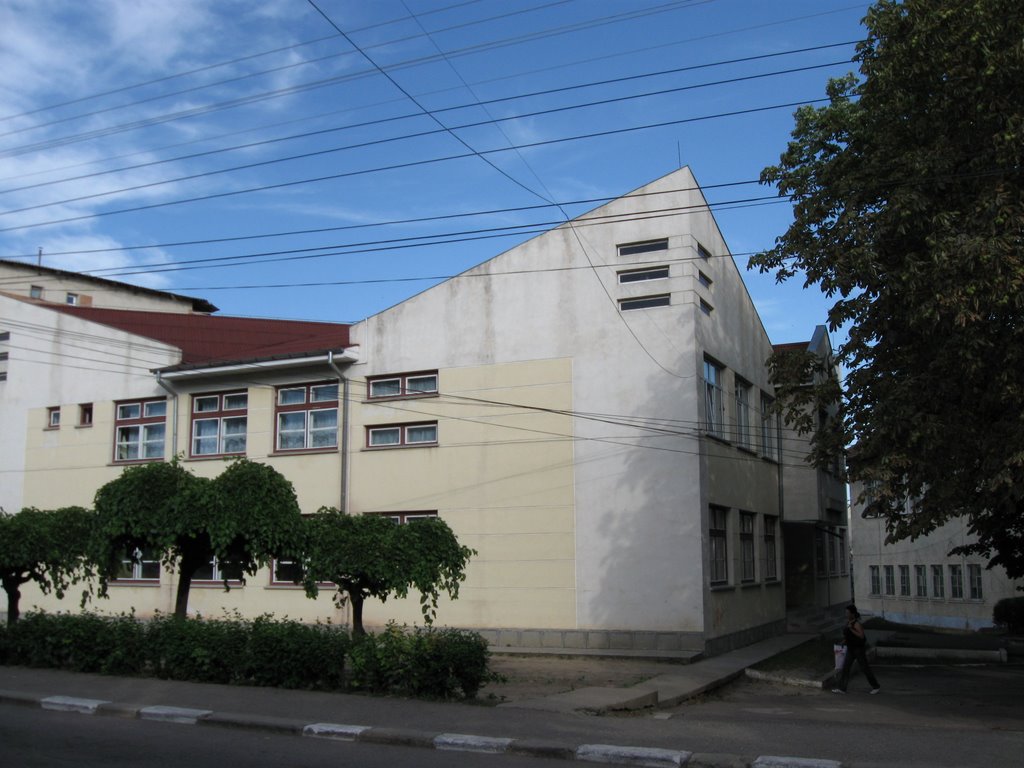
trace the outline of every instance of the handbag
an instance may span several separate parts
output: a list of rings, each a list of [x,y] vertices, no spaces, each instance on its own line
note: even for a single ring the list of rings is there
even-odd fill
[[[842,670],[844,666],[847,652],[847,645],[837,643],[833,646],[835,661],[835,670]]]

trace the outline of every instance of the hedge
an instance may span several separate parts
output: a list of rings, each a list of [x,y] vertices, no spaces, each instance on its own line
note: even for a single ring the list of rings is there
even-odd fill
[[[264,616],[251,621],[235,617],[220,619],[186,618],[161,615],[144,622],[130,614],[104,616],[93,613],[78,614],[31,612],[10,627],[0,626],[0,664],[41,667],[124,676],[145,676],[201,682],[334,691],[360,691],[439,699],[472,698],[491,676],[488,667],[489,653],[486,641],[477,633],[448,629],[418,628],[411,630],[391,624],[381,633],[352,638],[345,629],[328,624],[311,625]]]
[[[1011,634],[1024,634],[1024,597],[1015,597],[1000,599],[993,608],[993,621],[995,625],[1006,627]]]

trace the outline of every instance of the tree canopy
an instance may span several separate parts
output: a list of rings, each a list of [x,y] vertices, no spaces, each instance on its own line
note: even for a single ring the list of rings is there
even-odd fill
[[[61,599],[69,585],[87,576],[89,563],[88,550],[94,514],[79,507],[67,507],[51,511],[27,508],[13,515],[0,512],[0,579],[8,601],[8,624],[14,624],[20,616],[20,585],[34,581],[44,593],[52,592]]]
[[[365,634],[363,623],[363,604],[368,597],[385,601],[391,595],[406,597],[411,587],[419,591],[423,619],[428,625],[435,619],[439,597],[442,590],[455,600],[458,596],[459,586],[465,577],[465,568],[474,551],[459,544],[449,525],[437,518],[428,518],[401,525],[386,517],[377,515],[349,515],[332,508],[324,508],[308,519],[305,570],[308,590],[315,595],[317,583],[332,582],[337,586],[339,603],[347,599],[352,602],[353,634]]]
[[[96,495],[98,559],[101,563],[102,591],[117,573],[124,558],[137,558],[139,552],[156,552],[165,566],[179,571],[175,615],[186,616],[191,581],[196,572],[216,558],[222,572],[240,577],[243,572],[251,575],[275,557],[297,557],[301,546],[302,520],[292,484],[273,468],[260,463],[242,459],[233,462],[213,480],[196,476],[176,462],[143,464],[126,468],[120,477],[101,487]]]
[[[847,371],[842,415],[834,432],[815,436],[815,459],[822,465],[839,446],[851,446],[851,477],[869,484],[876,510],[886,517],[890,540],[918,537],[954,517],[964,516],[976,540],[953,551],[984,556],[1014,577],[1024,576],[1024,226],[1024,3],[1014,0],[880,0],[864,19],[868,34],[855,53],[860,72],[829,82],[827,107],[798,109],[791,141],[777,165],[764,169],[762,179],[793,199],[794,222],[771,250],[752,258],[750,264],[783,280],[799,275],[835,300],[828,315],[831,329],[849,326],[849,339],[836,352]]]

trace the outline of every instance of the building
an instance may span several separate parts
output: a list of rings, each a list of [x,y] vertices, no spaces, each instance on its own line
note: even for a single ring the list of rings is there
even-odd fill
[[[886,526],[884,518],[872,515],[869,508],[870,494],[862,497],[863,485],[855,482],[851,487],[852,508],[851,521],[852,554],[855,592],[859,609],[866,615],[875,615],[900,623],[965,630],[993,627],[993,607],[1002,598],[1019,597],[1024,581],[1009,579],[1001,566],[988,570],[986,558],[979,556],[950,556],[950,550],[973,542],[965,518],[954,518],[932,532],[913,541],[886,542]]]
[[[801,462],[781,447],[766,362],[773,349],[700,189],[685,167],[352,326],[219,318],[200,304],[173,315],[154,306],[122,311],[32,299],[30,286],[0,297],[0,329],[11,352],[1,397],[7,412],[16,408],[22,455],[0,488],[0,503],[9,509],[90,503],[95,490],[131,462],[179,457],[196,474],[215,475],[232,455],[272,464],[294,483],[304,513],[329,505],[354,514],[384,514],[403,522],[436,514],[476,551],[458,600],[441,604],[439,623],[482,630],[494,644],[531,647],[688,650],[716,653],[785,631],[787,606],[802,600],[817,606],[818,591],[787,595],[782,534],[789,518],[788,464]],[[324,596],[314,602],[269,571],[224,594],[213,562],[190,597],[190,610],[214,616],[226,607],[250,616],[271,612],[296,618],[346,620]],[[118,583],[102,610],[171,611],[175,577],[144,561]],[[795,480],[797,523],[841,529],[830,495],[814,495]],[[366,604],[366,625],[420,621],[417,600]],[[55,603],[25,590],[24,608]],[[233,324],[225,345],[202,345]],[[803,537],[786,534],[786,549],[806,546]],[[28,365],[28,351],[47,354],[45,363]]]

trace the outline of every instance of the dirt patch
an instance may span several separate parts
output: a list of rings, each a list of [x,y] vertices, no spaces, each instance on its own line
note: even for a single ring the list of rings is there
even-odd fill
[[[482,704],[495,704],[549,696],[586,687],[630,687],[658,675],[672,672],[678,665],[671,662],[583,657],[529,656],[516,656],[505,654],[492,654],[490,666],[492,671],[503,679],[485,685],[477,697]]]

